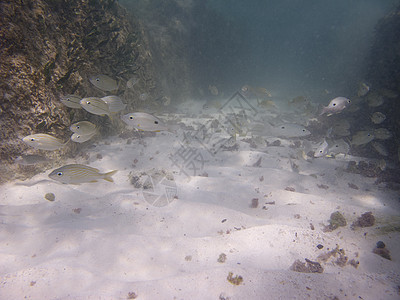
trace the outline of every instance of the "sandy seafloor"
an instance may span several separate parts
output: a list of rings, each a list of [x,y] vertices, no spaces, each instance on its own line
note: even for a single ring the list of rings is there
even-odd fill
[[[192,112],[201,111],[202,103],[189,102],[180,112],[160,116],[185,125],[173,133],[163,132],[137,139],[118,135],[96,142],[85,150],[86,156],[66,163],[83,163],[105,171],[118,170],[113,183],[102,181],[77,185],[60,184],[48,178],[49,170],[26,181],[14,182],[1,186],[0,207],[0,299],[128,299],[230,299],[399,299],[400,271],[400,246],[399,231],[389,229],[399,225],[399,194],[375,183],[375,179],[345,172],[348,161],[363,159],[349,156],[303,160],[298,154],[299,150],[291,146],[297,139],[280,139],[281,146],[261,145],[252,148],[244,136],[237,136],[236,149],[218,148],[218,141],[229,136],[222,130],[200,134],[199,128],[214,118],[222,123],[227,116],[214,109],[202,113],[202,118]],[[321,261],[322,273],[301,273],[290,270],[294,261]],[[336,255],[323,262],[317,257],[336,248],[343,249],[347,259],[359,262],[358,267],[338,264]],[[169,174],[164,180],[147,181],[147,189],[131,185],[133,176],[150,179],[151,169],[163,170]],[[322,231],[334,211],[342,212],[348,224],[331,232]],[[362,214],[371,211],[377,222],[373,227],[351,229],[350,225]],[[378,241],[383,241],[390,252],[392,260],[385,259],[371,252]],[[238,286],[227,280],[229,272],[244,279]],[[44,200],[45,193],[55,193],[55,202]],[[268,118],[268,113],[258,110],[256,118]],[[271,143],[279,138],[267,137]]]

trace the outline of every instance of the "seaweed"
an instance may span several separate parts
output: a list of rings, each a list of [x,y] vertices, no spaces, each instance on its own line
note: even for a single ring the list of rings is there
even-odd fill
[[[228,273],[227,279],[231,284],[236,285],[240,285],[243,281],[243,277],[239,275],[235,275],[237,276],[233,277],[233,272],[229,272],[229,275]]]

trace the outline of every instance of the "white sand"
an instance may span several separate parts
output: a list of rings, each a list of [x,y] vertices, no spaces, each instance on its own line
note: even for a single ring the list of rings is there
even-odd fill
[[[267,146],[254,149],[239,136],[238,141],[239,151],[218,151],[214,157],[208,153],[206,142],[202,145],[195,141],[187,144],[183,141],[183,129],[175,133],[159,133],[154,137],[135,139],[128,145],[126,140],[116,136],[98,143],[87,151],[90,159],[69,161],[88,164],[103,171],[120,170],[114,177],[115,184],[103,181],[78,185],[60,184],[48,178],[49,170],[23,182],[14,182],[1,186],[0,274],[1,278],[0,299],[125,299],[136,294],[138,299],[335,299],[399,299],[400,271],[399,194],[374,184],[375,179],[344,172],[348,159],[315,158],[310,162],[296,157],[298,150],[289,147],[293,139],[283,140],[280,147]],[[156,207],[148,203],[149,197],[142,188],[134,188],[129,179],[129,172],[147,172],[153,168],[162,169],[174,174],[177,198],[168,205]],[[346,256],[359,262],[358,269],[350,265],[340,266],[334,263],[338,256],[321,263],[324,273],[302,273],[289,270],[294,261],[308,259],[316,262],[319,255],[334,249],[337,245],[345,251]],[[197,161],[196,177],[188,165],[182,169],[191,176],[179,172],[183,162],[173,167],[171,157],[185,145],[196,148],[204,160],[204,167]],[[340,211],[347,220],[347,225],[328,233],[322,230],[334,211]],[[372,211],[377,221],[373,227],[353,229],[349,227],[361,214]],[[377,242],[383,240],[392,257],[391,261],[371,253]],[[189,125],[211,120],[206,117],[200,119],[183,113],[176,116]],[[227,280],[228,272],[242,276],[243,282],[235,286]],[[53,192],[57,199],[52,203],[44,199],[44,194]],[[160,185],[153,192],[156,197],[165,193]],[[258,198],[258,207],[251,208],[252,198]],[[214,134],[213,138],[228,137],[223,132]],[[223,252],[226,256],[226,262],[217,262]],[[298,165],[298,173],[291,167],[291,163]],[[350,188],[348,183],[355,184],[359,189]],[[397,231],[389,230],[390,226],[397,226]],[[259,166],[253,166],[261,158]]]

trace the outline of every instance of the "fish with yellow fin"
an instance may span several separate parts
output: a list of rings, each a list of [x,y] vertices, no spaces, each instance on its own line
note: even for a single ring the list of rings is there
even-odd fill
[[[68,142],[68,141],[65,143],[61,140],[53,136],[46,134],[32,134],[34,135],[29,135],[23,138],[22,141],[26,144],[37,149],[46,150],[56,150],[64,147]]]
[[[261,87],[253,87],[248,85],[244,85],[241,89],[242,92],[246,94],[247,93],[253,94],[254,96],[259,97],[264,97],[266,96],[271,98],[272,96],[270,92],[265,88]]]
[[[98,169],[84,165],[80,164],[69,164],[54,170],[49,174],[49,177],[54,180],[67,184],[76,184],[92,182],[97,182],[100,178],[110,182],[114,182],[111,176],[115,174],[117,170],[105,173],[101,173]]]

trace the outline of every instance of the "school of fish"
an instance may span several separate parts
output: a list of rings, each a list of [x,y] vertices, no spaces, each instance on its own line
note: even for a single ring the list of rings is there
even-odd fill
[[[369,116],[370,126],[358,129],[343,115],[347,110],[347,114],[356,113],[358,109],[349,98],[340,96],[330,100],[327,106],[318,109],[314,103],[304,96],[298,96],[287,102],[289,108],[294,114],[279,114],[279,106],[273,101],[271,92],[264,88],[245,85],[238,92],[243,98],[256,99],[258,107],[276,114],[274,118],[245,119],[241,120],[236,114],[234,122],[231,121],[221,127],[222,131],[228,134],[225,146],[234,147],[237,142],[237,136],[246,137],[251,137],[255,144],[264,147],[269,145],[266,139],[273,137],[281,139],[296,140],[302,139],[305,146],[301,151],[303,158],[307,160],[328,157],[335,157],[340,154],[348,155],[350,151],[370,144],[372,150],[385,158],[390,154],[384,142],[392,138],[393,134],[385,127],[374,127],[388,121],[386,115],[379,111],[373,111]],[[38,150],[53,151],[66,147],[69,142],[81,144],[93,140],[99,133],[99,126],[87,120],[81,120],[70,125],[69,129],[72,133],[69,140],[64,140],[47,133],[34,133],[21,138],[25,144]],[[81,97],[73,94],[68,94],[60,98],[61,103],[72,109],[84,109],[87,113],[112,119],[126,109],[127,105],[119,95],[108,95],[100,97],[94,96]],[[48,176],[52,179],[65,184],[76,184],[92,182],[97,182],[100,178],[113,183],[112,177],[117,171],[102,173],[97,169],[82,164],[69,164],[53,170]],[[120,118],[127,127],[137,131],[158,132],[176,132],[160,118],[147,112],[137,111],[123,114]],[[103,74],[99,74],[87,78],[92,85],[103,93],[110,92],[117,93],[120,86],[117,80]],[[364,83],[360,83],[357,93],[358,103],[362,100],[369,109],[380,107],[384,102],[383,98],[370,91],[370,87]],[[318,143],[306,141],[316,135],[315,129],[307,128],[308,123],[298,117],[299,114],[308,116],[309,120],[320,123],[321,128],[325,123],[329,124],[329,128]],[[23,165],[30,165],[44,163],[49,161],[45,156],[28,154],[19,156],[14,162]],[[217,98],[220,94],[216,86],[209,84],[208,89],[214,97],[206,102],[203,106],[203,111],[213,107],[217,110],[221,109],[222,105]],[[134,76],[126,82],[126,89],[133,90],[140,79]],[[141,101],[146,101],[149,97],[147,93],[140,93],[137,98]],[[306,154],[311,148],[314,154],[311,158]]]

